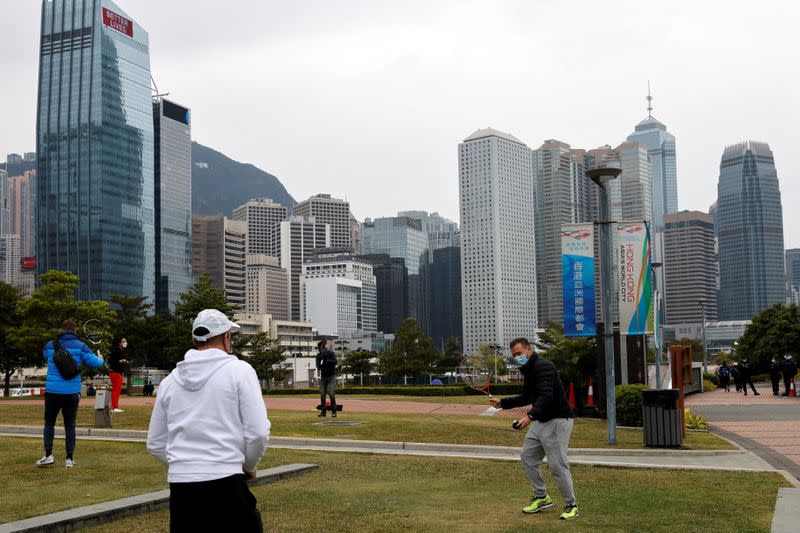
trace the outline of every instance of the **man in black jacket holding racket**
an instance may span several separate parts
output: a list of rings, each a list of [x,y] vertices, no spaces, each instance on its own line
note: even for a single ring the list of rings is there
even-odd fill
[[[490,402],[493,407],[506,409],[528,405],[532,405],[526,416],[515,422],[515,428],[521,430],[528,428],[521,456],[526,475],[533,488],[531,503],[523,509],[524,513],[536,513],[554,507],[553,499],[548,495],[546,484],[541,474],[542,458],[547,457],[549,467],[565,501],[565,509],[559,517],[564,520],[572,520],[579,517],[567,455],[567,451],[573,425],[573,413],[568,403],[557,370],[553,364],[537,355],[528,339],[520,337],[510,342],[511,353],[520,365],[520,371],[524,378],[523,392],[519,395],[501,399],[490,396]]]

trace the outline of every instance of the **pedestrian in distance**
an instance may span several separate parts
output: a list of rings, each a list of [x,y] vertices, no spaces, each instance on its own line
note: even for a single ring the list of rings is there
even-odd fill
[[[752,381],[753,369],[752,365],[747,357],[743,357],[739,363],[739,367],[741,376],[742,387],[745,397],[747,394],[747,386],[749,385],[752,390],[754,395],[761,395],[756,389]]]
[[[76,418],[80,399],[81,383],[80,367],[100,368],[104,363],[99,353],[95,355],[87,345],[76,337],[76,324],[74,320],[67,319],[62,322],[56,339],[47,343],[44,348],[43,353],[47,366],[45,393],[44,429],[43,431],[45,455],[36,462],[36,466],[48,466],[54,464],[53,449],[55,425],[59,412],[61,412],[65,430],[65,448],[66,454],[65,467],[70,468],[75,467],[74,454],[76,442]]]
[[[554,504],[541,473],[541,463],[545,457],[565,503],[564,509],[559,518],[572,521],[579,516],[567,454],[568,445],[575,417],[566,399],[563,385],[553,363],[537,355],[528,339],[520,337],[510,341],[511,353],[518,363],[524,379],[522,394],[505,398],[489,397],[492,407],[506,409],[530,405],[527,415],[514,423],[515,430],[527,430],[521,455],[523,466],[527,477],[532,486],[532,496],[529,504],[521,510],[529,515],[551,508]]]
[[[168,481],[170,485],[170,532],[216,531],[261,532],[263,527],[256,500],[246,483],[256,477],[258,464],[267,447],[270,430],[270,425],[258,378],[252,366],[232,354],[231,332],[239,327],[218,310],[207,309],[200,312],[193,322],[192,335],[195,348],[189,350],[173,372],[161,382],[148,430],[147,450],[168,465]]]
[[[774,396],[779,396],[779,391],[781,376],[782,367],[783,365],[781,361],[779,361],[777,357],[772,357],[768,368]]]
[[[109,376],[112,384],[111,407],[113,413],[121,413],[125,411],[119,408],[119,402],[124,376],[125,369],[129,362],[127,358],[127,339],[123,336],[118,336],[113,341],[111,351],[108,358]]]
[[[330,396],[330,406],[332,413],[332,417],[337,417],[337,407],[334,390],[336,378],[336,371],[337,361],[335,353],[327,348],[327,341],[323,340],[318,342],[318,353],[316,357],[316,368],[320,375],[320,381],[321,411],[319,417],[326,417],[326,396]]]
[[[734,361],[731,367],[731,375],[734,381],[736,392],[741,392],[742,386],[742,375],[740,366],[738,362]]]
[[[784,355],[784,360],[782,366],[782,372],[784,380],[784,384],[785,390],[782,396],[789,396],[791,385],[797,372],[798,366],[796,360],[792,355],[788,353]]]
[[[725,391],[730,392],[730,386],[731,370],[727,363],[727,361],[723,361],[719,368],[717,370],[717,374],[719,378],[720,383],[720,387],[724,388]]]

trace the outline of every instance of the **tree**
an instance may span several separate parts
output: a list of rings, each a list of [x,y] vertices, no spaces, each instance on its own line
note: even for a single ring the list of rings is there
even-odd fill
[[[17,313],[17,307],[20,296],[19,289],[0,281],[0,369],[3,379],[4,396],[10,396],[10,378],[18,370],[27,366],[35,366],[36,359],[32,353],[27,353],[17,347],[9,338],[9,332],[19,325],[19,320]]]
[[[340,372],[344,374],[357,375],[361,376],[360,384],[363,385],[363,374],[369,375],[375,368],[377,363],[373,362],[377,355],[375,352],[358,350],[346,353],[341,362],[340,367]]]
[[[703,343],[702,339],[680,338],[682,339],[675,339],[667,343],[666,351],[668,352],[670,346],[692,346],[692,357],[694,361],[703,361]]]
[[[75,320],[78,325],[77,336],[82,337],[82,326],[88,319],[98,319],[102,325],[103,340],[98,346],[90,345],[93,350],[107,351],[110,341],[113,325],[116,317],[107,302],[98,300],[76,300],[74,296],[78,283],[78,277],[70,272],[51,270],[40,276],[40,287],[34,290],[30,298],[19,299],[16,308],[19,326],[9,331],[9,340],[26,354],[40,354],[44,344],[55,337],[62,321],[68,318]]]
[[[736,357],[748,357],[756,369],[762,371],[766,369],[772,357],[779,356],[785,353],[793,353],[797,354],[800,350],[800,309],[796,304],[792,303],[788,305],[778,304],[766,309],[754,315],[751,324],[747,326],[736,347]]]
[[[438,352],[433,346],[432,338],[426,336],[414,318],[406,318],[401,326],[395,333],[395,339],[391,347],[384,351],[379,358],[379,368],[382,374],[393,376],[400,376],[430,374],[434,369],[439,356]]]
[[[245,354],[243,358],[252,365],[260,379],[266,381],[268,389],[270,381],[284,381],[291,371],[286,363],[286,355],[283,347],[280,346],[277,339],[271,338],[267,332],[262,332],[249,337],[245,350]]]
[[[536,347],[541,355],[552,362],[556,366],[565,385],[575,381],[580,389],[586,377],[594,377],[596,372],[597,350],[596,342],[594,337],[564,337],[562,325],[550,323],[544,332],[540,334]]]
[[[463,358],[459,339],[453,337],[446,340],[444,351],[440,358],[436,362],[436,371],[441,374],[455,373]]]
[[[175,302],[175,315],[182,321],[191,323],[200,311],[207,309],[216,309],[228,316],[229,318],[233,316],[234,309],[225,301],[225,294],[223,290],[213,286],[213,280],[207,273],[203,273],[196,283],[185,292],[180,294],[178,302]]]

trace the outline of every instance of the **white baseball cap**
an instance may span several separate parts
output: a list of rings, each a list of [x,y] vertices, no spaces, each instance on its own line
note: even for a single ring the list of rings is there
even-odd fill
[[[193,338],[198,341],[204,342],[209,339],[227,332],[232,329],[240,329],[239,325],[229,320],[225,314],[215,309],[205,309],[198,314],[193,323],[192,332]],[[203,328],[209,331],[200,336],[196,333],[199,328]]]

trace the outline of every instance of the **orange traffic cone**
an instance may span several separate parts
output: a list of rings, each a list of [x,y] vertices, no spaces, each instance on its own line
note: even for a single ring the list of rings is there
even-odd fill
[[[569,394],[568,400],[570,407],[574,408],[576,407],[575,394],[574,387],[574,383],[570,383]]]
[[[797,397],[794,380],[793,379],[790,383],[790,388],[789,397]]]
[[[596,407],[595,404],[593,390],[592,380],[593,379],[589,378],[588,389],[587,401],[586,402],[585,407]]]

